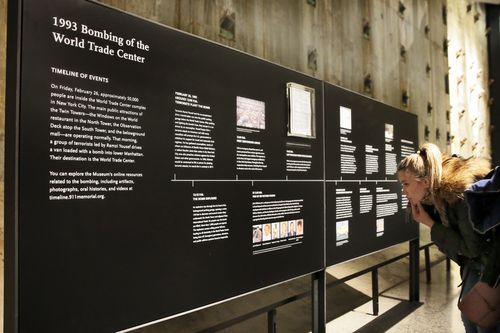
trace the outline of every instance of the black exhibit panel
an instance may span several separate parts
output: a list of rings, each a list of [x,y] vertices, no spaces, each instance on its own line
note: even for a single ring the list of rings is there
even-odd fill
[[[164,318],[322,269],[324,265],[323,85],[321,81],[245,54],[127,14],[93,2],[77,0],[24,0],[22,15],[20,105],[19,192],[6,194],[19,196],[19,236],[17,245],[19,264],[19,332],[116,332]],[[289,118],[294,117],[294,135],[289,134]]]
[[[406,213],[407,199],[402,193],[400,185],[397,180],[396,167],[401,158],[415,152],[418,144],[417,117],[413,115],[344,89],[325,83],[325,163],[326,185],[326,265],[332,265],[380,250],[405,241],[418,238],[418,224],[407,222]]]

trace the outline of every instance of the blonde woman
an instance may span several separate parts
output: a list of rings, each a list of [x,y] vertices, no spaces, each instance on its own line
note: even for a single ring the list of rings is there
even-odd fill
[[[483,177],[490,171],[490,165],[488,161],[477,158],[464,159],[459,157],[451,157],[442,154],[436,145],[428,143],[422,146],[417,153],[407,156],[399,163],[397,175],[402,185],[403,191],[409,201],[409,209],[412,219],[428,227],[430,231],[432,241],[449,257],[460,265],[464,295],[480,279],[492,286],[496,286],[500,272],[486,269],[489,260],[500,260],[500,258],[491,258],[490,253],[491,242],[481,235],[475,232],[469,219],[468,208],[464,199],[464,190]],[[466,333],[487,332],[500,332],[500,328],[489,330],[483,330],[462,316]]]

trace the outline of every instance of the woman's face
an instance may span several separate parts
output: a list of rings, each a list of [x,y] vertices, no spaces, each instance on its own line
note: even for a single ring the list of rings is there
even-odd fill
[[[406,170],[400,170],[397,174],[403,190],[403,194],[405,194],[410,202],[410,203],[415,204],[421,202],[428,192],[429,184],[427,177],[422,179],[416,177],[415,174],[410,171]]]

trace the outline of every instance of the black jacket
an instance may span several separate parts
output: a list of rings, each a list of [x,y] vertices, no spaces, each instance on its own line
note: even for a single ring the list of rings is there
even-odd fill
[[[438,217],[432,216],[435,222],[431,230],[431,239],[438,247],[443,252],[451,259],[461,265],[465,262],[466,259],[471,259],[479,262],[485,266],[481,280],[492,286],[497,286],[500,279],[500,233],[493,230],[483,235],[476,232],[472,227],[469,217],[468,207],[464,200],[460,200],[453,204],[447,204],[445,208],[446,215],[448,219],[448,226],[443,225]],[[428,206],[425,211],[429,211],[433,206]]]

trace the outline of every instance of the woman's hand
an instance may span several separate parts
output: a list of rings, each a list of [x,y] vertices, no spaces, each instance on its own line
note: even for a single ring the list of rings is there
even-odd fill
[[[415,203],[410,203],[411,205],[412,216],[414,220],[431,228],[434,224],[435,223],[422,206],[423,205],[419,202]]]

